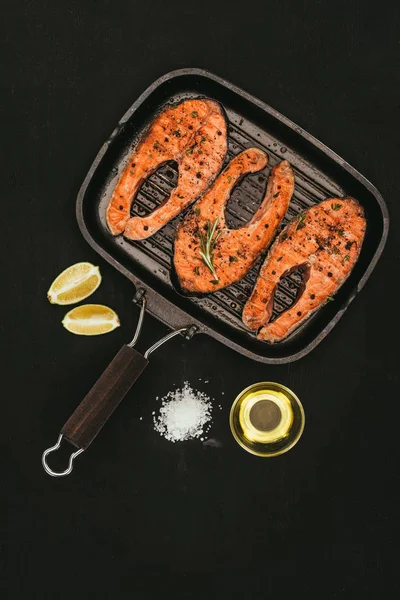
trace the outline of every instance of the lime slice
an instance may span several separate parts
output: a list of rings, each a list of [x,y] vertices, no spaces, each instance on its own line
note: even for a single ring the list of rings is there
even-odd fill
[[[64,270],[52,283],[47,293],[47,296],[51,304],[66,305],[77,303],[83,300],[92,294],[99,286],[101,282],[101,275],[98,267],[86,262],[81,262],[73,265]]]
[[[110,332],[120,326],[120,322],[117,314],[110,308],[104,305],[86,304],[73,309],[66,314],[62,322],[63,325],[68,331],[77,335],[83,335],[90,336],[99,335]]]

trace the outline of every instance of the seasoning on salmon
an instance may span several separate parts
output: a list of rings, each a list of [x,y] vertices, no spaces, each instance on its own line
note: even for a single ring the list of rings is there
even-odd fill
[[[119,180],[108,205],[106,216],[108,226],[112,234],[117,235],[123,233],[127,238],[135,240],[143,239],[152,235],[199,197],[211,184],[221,169],[226,155],[227,145],[227,130],[226,121],[221,107],[217,102],[206,99],[186,100],[166,109],[154,120],[129,159],[128,163]],[[168,199],[151,213],[143,217],[136,216],[130,219],[131,206],[143,182],[164,163],[171,160],[177,161],[179,171],[178,184],[172,191]]]
[[[243,322],[249,329],[256,330],[260,329],[257,338],[273,343],[284,339],[326,302],[330,301],[349,275],[359,256],[365,233],[366,223],[363,210],[356,200],[349,198],[335,198],[326,200],[304,212],[286,226],[272,246],[262,267],[254,289],[244,308],[243,315]],[[294,305],[278,316],[274,321],[270,322],[273,306],[275,290],[281,278],[300,268],[303,268],[303,286]]]
[[[272,170],[264,199],[253,217],[246,226],[234,230],[227,227],[225,217],[225,208],[234,187],[245,174],[257,172],[264,168],[268,160],[264,152],[255,148],[250,148],[237,155],[218,178],[211,189],[199,200],[178,228],[175,242],[174,263],[182,291],[193,293],[203,293],[212,292],[230,285],[242,278],[254,263],[261,251],[268,246],[288,208],[294,187],[294,175],[288,162],[284,161],[276,165]]]

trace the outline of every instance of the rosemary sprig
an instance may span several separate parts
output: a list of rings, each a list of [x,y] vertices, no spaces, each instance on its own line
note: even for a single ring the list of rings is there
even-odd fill
[[[213,251],[220,235],[221,235],[222,231],[220,231],[215,235],[219,220],[217,217],[212,226],[209,220],[207,220],[206,232],[199,231],[200,241],[200,248],[201,246],[200,254],[202,258],[203,262],[209,269],[214,277],[215,283],[219,282],[214,266],[213,261]]]

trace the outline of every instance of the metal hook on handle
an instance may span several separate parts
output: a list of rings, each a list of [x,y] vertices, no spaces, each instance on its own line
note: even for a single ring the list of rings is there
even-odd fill
[[[182,333],[188,331],[188,330],[187,326],[186,328],[182,328],[171,332],[153,344],[144,354],[144,359],[148,359],[149,355],[156,350],[163,344],[177,335]]]
[[[129,344],[126,344],[131,348],[133,348],[137,342],[140,335],[144,319],[146,304],[148,303],[144,294],[141,299],[141,305],[139,317],[136,329],[134,336],[132,340]]]
[[[149,355],[157,349],[166,342],[174,337],[179,334],[184,333],[190,333],[190,338],[194,334],[197,328],[193,326],[182,328],[171,332],[153,344],[144,354],[144,358],[148,359]],[[131,342],[127,344],[131,349],[135,346],[139,338],[141,332],[144,319],[147,302],[144,291],[140,298],[141,305],[139,317],[135,333],[133,338]]]
[[[42,455],[42,463],[43,467],[47,474],[54,477],[60,477],[68,475],[72,472],[73,468],[73,462],[76,457],[84,451],[82,448],[72,453],[69,459],[69,463],[67,469],[61,472],[56,472],[51,469],[48,465],[46,461],[47,456],[51,453],[58,450],[60,448],[63,437],[61,433],[58,438],[57,443],[53,446],[44,451]]]

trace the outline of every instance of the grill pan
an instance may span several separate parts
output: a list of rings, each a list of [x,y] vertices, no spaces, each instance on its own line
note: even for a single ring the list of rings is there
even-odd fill
[[[99,254],[132,281],[138,289],[146,290],[148,312],[173,329],[190,323],[197,326],[199,332],[206,333],[248,357],[266,363],[284,363],[299,359],[315,348],[339,320],[372,271],[383,249],[388,229],[388,212],[382,197],[373,185],[337,155],[272,108],[220,78],[200,69],[183,69],[165,75],[152,84],[128,110],[98,154],[79,192],[77,203],[77,219],[84,237]],[[330,196],[354,196],[364,208],[367,221],[367,231],[360,257],[349,278],[336,295],[335,300],[314,315],[286,340],[272,345],[257,340],[255,334],[248,331],[241,321],[241,312],[256,280],[261,258],[240,282],[202,298],[182,297],[171,282],[171,267],[175,229],[183,213],[150,238],[137,242],[111,236],[106,226],[105,213],[108,200],[140,134],[159,111],[170,103],[204,95],[222,103],[229,121],[229,141],[227,161],[247,147],[256,146],[266,151],[270,160],[265,170],[246,177],[235,189],[227,207],[227,223],[232,227],[239,227],[248,221],[263,197],[269,172],[276,163],[288,159],[295,173],[295,188],[290,207],[280,229],[298,213]],[[165,199],[176,182],[177,172],[173,165],[167,164],[150,177],[142,187],[131,213],[142,216],[152,210]],[[274,317],[294,301],[301,278],[294,274],[278,287],[274,309]]]
[[[206,333],[249,358],[265,363],[281,364],[299,359],[316,347],[336,324],[372,272],[383,250],[388,232],[389,218],[387,208],[378,190],[364,177],[330,149],[271,107],[228,82],[202,69],[183,69],[168,73],[154,82],[136,101],[122,118],[97,155],[80,189],[77,200],[77,218],[80,229],[88,243],[106,260],[132,281],[136,289],[134,300],[142,304],[142,317],[144,309],[175,331],[180,330],[190,337],[195,333]],[[147,240],[131,241],[120,236],[114,237],[108,232],[105,213],[110,196],[142,132],[160,111],[167,106],[186,99],[206,97],[219,101],[224,107],[229,124],[226,163],[245,148],[258,146],[268,154],[269,162],[263,171],[245,177],[235,188],[226,208],[227,225],[233,228],[240,227],[249,220],[263,198],[269,173],[274,165],[284,159],[289,160],[295,175],[295,189],[289,209],[277,233],[297,214],[329,197],[353,196],[363,205],[367,222],[367,229],[360,256],[349,277],[335,296],[335,301],[324,306],[285,340],[274,344],[258,341],[254,333],[247,330],[241,320],[242,309],[253,288],[263,258],[262,256],[240,282],[204,297],[184,296],[177,291],[172,270],[173,244],[176,227],[186,210]],[[63,436],[79,449],[71,457],[68,473],[72,468],[72,459],[91,442],[123,396],[110,404],[105,398],[104,413],[96,406],[93,413],[93,398],[105,382],[104,374],[68,422]],[[172,161],[159,168],[142,186],[132,207],[132,215],[144,216],[165,200],[177,182],[177,170]],[[293,304],[302,280],[298,271],[282,280],[275,295],[273,318]],[[91,435],[77,436],[77,428],[82,428],[78,413],[83,404],[96,422]],[[138,357],[137,373],[128,384],[128,390],[147,364],[147,356],[144,364]],[[134,364],[136,351],[127,352],[125,345],[121,351],[127,361]],[[47,466],[44,459],[45,470],[55,475]]]

